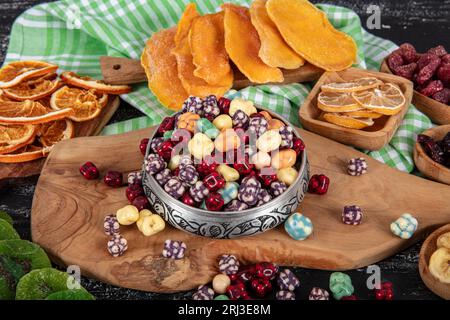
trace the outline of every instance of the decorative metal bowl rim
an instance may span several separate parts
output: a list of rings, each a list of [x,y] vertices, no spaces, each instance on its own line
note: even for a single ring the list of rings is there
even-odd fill
[[[307,160],[307,153],[305,148],[302,153],[301,163],[296,180],[288,188],[283,194],[258,207],[254,207],[239,211],[211,211],[196,207],[194,208],[185,204],[179,200],[169,195],[155,179],[153,175],[147,174],[143,167],[143,176],[148,175],[157,189],[156,192],[160,191],[163,196],[168,196],[173,201],[170,205],[178,210],[195,210],[196,214],[202,215],[204,217],[212,219],[223,218],[227,217],[230,218],[236,218],[252,212],[250,211],[257,209],[262,211],[274,205],[274,202],[297,186],[300,179],[302,179],[303,171],[306,170]],[[283,117],[265,108],[257,106],[257,109],[268,112],[270,115],[282,120],[286,124],[292,127],[296,136],[301,139],[296,127],[295,127]],[[150,143],[149,143],[147,147],[145,159],[148,156],[150,148]],[[157,131],[156,129],[153,135],[148,139],[151,141],[154,137]]]

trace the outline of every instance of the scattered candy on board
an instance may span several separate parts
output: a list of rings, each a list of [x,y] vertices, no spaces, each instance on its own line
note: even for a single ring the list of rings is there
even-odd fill
[[[313,230],[313,224],[309,218],[297,212],[291,215],[286,221],[284,225],[285,229],[289,236],[296,240],[304,240],[312,234]]]
[[[320,175],[313,175],[310,179],[308,187],[308,191],[311,193],[315,194],[322,195],[326,194],[328,190],[330,182],[329,178],[323,174],[318,174]]]
[[[412,214],[406,213],[401,215],[402,216],[392,223],[391,222],[390,228],[393,234],[403,239],[410,239],[413,235],[417,229],[418,225],[418,220],[411,215]]]
[[[118,257],[124,254],[127,249],[128,249],[128,245],[127,241],[124,237],[119,234],[114,234],[107,244],[108,252],[114,257]]]
[[[327,290],[317,287],[313,287],[309,295],[309,300],[329,300],[329,293]]]
[[[362,221],[363,215],[363,213],[360,207],[355,205],[351,205],[349,206],[345,206],[342,213],[342,221],[344,224],[351,225],[360,225]]]
[[[163,257],[167,258],[176,259],[180,259],[184,258],[185,251],[187,247],[185,243],[181,241],[176,241],[168,239],[164,243],[164,247],[162,253]]]
[[[334,298],[337,300],[341,300],[344,297],[349,296],[353,294],[354,290],[350,276],[346,274],[339,272],[333,272],[330,277],[329,286]]]
[[[367,163],[365,159],[360,157],[361,158],[354,158],[349,160],[347,168],[347,173],[352,176],[359,176],[364,174],[367,173],[368,167]]]

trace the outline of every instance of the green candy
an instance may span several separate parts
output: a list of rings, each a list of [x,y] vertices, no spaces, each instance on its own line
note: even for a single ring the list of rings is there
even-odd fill
[[[0,219],[0,240],[19,239],[20,239],[20,236],[9,222],[3,219]]]
[[[167,131],[163,134],[163,138],[166,140],[169,140],[172,136],[174,132],[174,130],[169,130],[171,131]]]
[[[196,124],[199,131],[205,134],[208,138],[213,139],[215,139],[220,133],[220,132],[209,120],[205,118],[200,118],[202,119],[197,120]]]
[[[9,223],[9,224],[13,225],[13,220],[11,216],[9,215],[4,211],[0,210],[0,219],[2,219]]]
[[[75,289],[71,290],[68,290],[55,292],[49,295],[44,299],[46,300],[95,300],[94,296],[88,292],[83,289]]]
[[[231,300],[227,297],[229,296],[223,295],[219,295],[215,297],[214,300]]]
[[[335,299],[338,300],[342,299],[344,297],[352,295],[354,291],[354,287],[352,285],[351,277],[346,274],[339,272],[335,272],[331,274],[329,284],[330,289]]]

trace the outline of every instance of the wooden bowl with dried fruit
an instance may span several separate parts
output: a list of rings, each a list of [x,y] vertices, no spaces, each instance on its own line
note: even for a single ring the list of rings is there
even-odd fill
[[[413,98],[413,104],[421,111],[431,118],[432,121],[438,124],[450,124],[450,55],[443,46],[432,48],[426,53],[422,54],[417,53],[414,47],[409,44],[402,44],[400,48],[390,54],[381,64],[380,71],[390,74],[398,75],[414,81],[415,87]]]
[[[450,125],[443,125],[427,130],[418,136],[418,140],[416,143],[414,151],[414,162],[419,171],[427,177],[436,181],[450,185],[450,159],[447,155],[450,150]],[[448,144],[448,152],[446,146]]]
[[[420,275],[423,281],[428,288],[437,295],[446,300],[450,300],[450,223],[434,231],[425,241],[422,246],[419,257],[419,269]]]
[[[328,72],[324,73],[310,93],[299,111],[300,118],[303,128],[344,144],[368,150],[378,150],[388,143],[400,125],[411,101],[413,92],[413,85],[411,81],[397,76],[379,72],[352,68],[339,72]]]

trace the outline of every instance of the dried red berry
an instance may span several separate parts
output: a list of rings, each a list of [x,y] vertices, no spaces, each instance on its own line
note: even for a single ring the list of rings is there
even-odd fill
[[[403,58],[400,52],[400,51],[397,50],[395,51],[389,55],[388,60],[388,65],[391,71],[392,69],[393,73],[395,69],[400,66],[404,64]]]
[[[91,162],[87,162],[83,164],[79,169],[80,172],[85,179],[90,180],[97,179],[99,176],[99,172],[96,166]]]
[[[201,177],[204,177],[216,171],[218,164],[214,159],[213,157],[205,157],[200,163],[196,165],[197,172],[199,173]]]
[[[449,105],[450,103],[450,89],[446,88],[444,88],[444,89],[436,93],[432,96],[433,99],[442,103],[445,104]]]
[[[416,80],[418,84],[422,85],[426,82],[432,78],[435,73],[441,62],[441,59],[437,56],[436,55],[427,53],[427,54],[422,55],[420,59],[418,61],[418,66],[419,72],[418,72]]]
[[[327,193],[330,182],[330,179],[326,176],[322,174],[318,175],[313,175],[310,180],[309,183],[308,190],[311,194],[312,193],[320,195],[323,195]]]
[[[444,89],[444,86],[442,82],[443,81],[437,80],[433,81],[432,81],[426,84],[426,86],[421,89],[420,92],[421,93],[426,96],[429,97],[435,94]]]
[[[407,43],[400,45],[400,51],[405,63],[408,64],[415,62],[419,59],[419,57],[416,51],[415,47],[408,43]]]
[[[438,163],[443,164],[445,160],[443,156],[445,154],[444,153],[440,146],[434,140],[434,139],[428,136],[421,134],[419,135],[418,136],[418,141],[424,149],[424,150],[429,157],[434,161]]]
[[[117,188],[122,186],[123,177],[122,173],[121,173],[117,171],[108,171],[103,180],[105,184],[111,187]]]
[[[139,196],[140,196],[144,195],[144,191],[142,186],[139,184],[132,184],[128,186],[126,190],[126,196],[130,203],[134,201],[133,200]]]
[[[166,132],[169,131],[173,130],[175,126],[175,118],[173,117],[165,117],[162,122],[158,128],[158,133],[162,135]]]
[[[150,204],[149,205],[149,200],[144,196],[138,196],[133,200],[131,204],[137,208],[139,212],[140,211],[146,209],[148,209]]]
[[[440,45],[439,46],[429,49],[427,53],[433,54],[439,56],[437,57],[441,57],[447,54],[447,52],[444,46]]]
[[[172,141],[168,140],[162,143],[157,147],[157,151],[158,155],[162,157],[165,161],[169,162],[172,156],[172,152],[174,148]]]
[[[382,282],[380,288],[374,290],[375,299],[378,300],[393,300],[394,297],[393,286],[391,282]]]
[[[221,97],[218,101],[218,105],[221,113],[224,114],[229,114],[229,112],[231,100],[224,97]]]
[[[448,64],[441,64],[437,71],[436,76],[437,74],[438,79],[439,79],[445,83],[450,83],[450,63],[446,63]]]
[[[140,143],[139,148],[142,155],[145,155],[149,141],[149,139],[147,138],[145,138],[140,141]]]
[[[450,54],[447,54],[441,57],[441,63],[446,64],[450,63]]]
[[[208,197],[206,198],[205,203],[206,208],[211,211],[220,211],[224,205],[224,200],[222,196],[218,193],[212,192],[214,193],[210,193]]]
[[[417,63],[414,62],[406,65],[400,66],[394,69],[394,74],[405,78],[411,80],[413,80],[414,73],[417,67]]]
[[[216,191],[224,187],[225,183],[225,181],[223,177],[217,172],[212,172],[204,178],[203,182],[208,189],[212,192]]]

